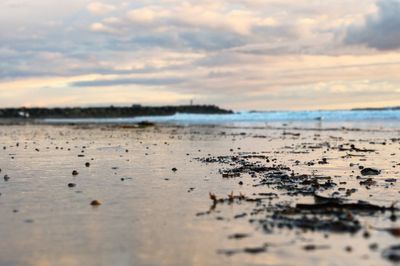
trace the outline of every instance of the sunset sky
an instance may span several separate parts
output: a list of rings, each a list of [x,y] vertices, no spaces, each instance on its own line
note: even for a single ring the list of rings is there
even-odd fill
[[[0,5],[0,107],[23,106],[59,106],[128,105],[139,103],[147,105],[186,104],[192,99],[198,104],[214,104],[238,110],[309,109],[331,109],[372,106],[400,106],[400,0],[229,0],[200,0],[186,1],[164,0],[108,1],[70,0],[66,1],[42,0],[1,0]]]

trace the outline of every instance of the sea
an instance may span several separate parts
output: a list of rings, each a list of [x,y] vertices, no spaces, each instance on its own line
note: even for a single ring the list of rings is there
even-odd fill
[[[115,118],[90,118],[68,119],[45,119],[40,121],[51,124],[65,123],[88,124],[132,124],[145,121],[162,124],[185,125],[225,125],[248,126],[261,126],[268,125],[275,126],[279,125],[306,126],[329,126],[334,125],[366,127],[400,128],[400,110],[326,110],[319,111],[267,111],[263,112],[249,111],[239,111],[232,114],[193,114],[179,113],[169,116],[148,116]]]

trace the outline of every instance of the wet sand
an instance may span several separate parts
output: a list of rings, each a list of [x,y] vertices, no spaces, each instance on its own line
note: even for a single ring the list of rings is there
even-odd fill
[[[400,166],[400,130],[395,127],[380,129],[352,127],[344,129],[339,126],[326,128],[309,126],[305,128],[291,125],[280,125],[276,127],[176,126],[159,126],[142,128],[104,125],[90,126],[9,125],[0,127],[0,265],[268,265],[390,265],[400,260],[398,210]]]

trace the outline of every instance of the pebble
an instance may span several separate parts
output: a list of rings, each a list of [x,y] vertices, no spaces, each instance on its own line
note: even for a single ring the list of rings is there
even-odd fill
[[[101,202],[97,200],[93,200],[90,204],[92,206],[100,206],[101,204]]]
[[[365,176],[368,175],[378,175],[382,172],[380,170],[372,168],[364,168],[362,169],[361,170],[361,174]]]
[[[399,263],[400,261],[400,245],[394,245],[396,246],[391,246],[385,249],[382,254],[385,258],[392,262]]]
[[[372,243],[369,245],[369,249],[373,250],[377,250],[379,246],[378,245],[377,243]]]

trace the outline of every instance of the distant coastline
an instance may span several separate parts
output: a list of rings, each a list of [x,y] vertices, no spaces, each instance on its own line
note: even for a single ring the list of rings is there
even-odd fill
[[[314,110],[294,110],[293,112],[315,111],[389,111],[393,110],[396,111],[400,110],[400,106],[397,106],[393,107],[364,107],[360,108],[344,109],[340,109],[326,110],[322,109]],[[253,113],[264,113],[283,112],[290,112],[290,110],[251,110],[248,112]]]
[[[350,110],[354,111],[385,111],[396,110],[400,110],[400,106],[395,106],[397,107],[381,107],[376,108],[372,107],[362,108],[354,108]]]
[[[35,119],[58,118],[116,118],[148,116],[167,116],[179,113],[196,114],[232,114],[233,111],[220,108],[214,105],[192,105],[170,106],[162,106],[158,107],[150,106],[133,105],[129,107],[117,107],[113,106],[105,107],[77,107],[55,108],[27,108],[23,107],[19,108],[6,108],[0,109],[0,119]]]

